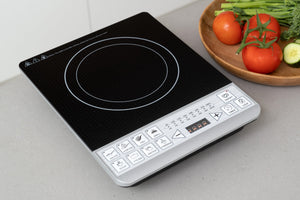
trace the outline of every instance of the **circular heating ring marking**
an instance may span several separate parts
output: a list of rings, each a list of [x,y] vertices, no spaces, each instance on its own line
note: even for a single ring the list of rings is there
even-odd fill
[[[64,81],[67,88],[71,95],[79,101],[91,107],[104,110],[111,111],[125,111],[137,109],[148,106],[160,100],[166,96],[169,92],[173,90],[173,89],[177,83],[179,78],[180,71],[178,62],[176,58],[172,53],[172,52],[162,45],[158,43],[144,38],[134,37],[112,37],[114,38],[109,38],[98,41],[88,45],[80,50],[74,55],[72,57],[67,64],[66,67],[64,74]],[[113,109],[97,106],[90,104],[82,100],[75,95],[70,89],[66,79],[67,73],[68,68],[72,60],[81,52],[87,48],[95,44],[102,42],[111,40],[115,40],[116,39],[133,39],[140,40],[152,43],[159,46],[168,52],[173,58],[176,63],[177,71],[178,71],[175,82],[174,83],[170,89],[163,95],[157,99],[149,103],[143,105],[130,108],[118,109]]]
[[[168,73],[168,66],[164,58],[156,51],[150,48],[143,45],[128,43],[115,43],[117,44],[108,45],[97,49],[93,51],[83,58],[76,69],[76,81],[78,85],[81,89],[83,91],[88,95],[96,99],[107,102],[116,103],[123,103],[137,101],[145,98],[151,95],[161,88],[164,84],[167,79]],[[157,88],[153,91],[150,93],[146,95],[135,99],[122,101],[116,101],[103,99],[95,96],[91,94],[84,89],[80,83],[78,79],[78,70],[83,61],[89,56],[95,52],[105,48],[114,46],[118,46],[121,45],[128,45],[137,46],[148,49],[158,55],[163,61],[165,65],[166,69],[166,74],[164,79],[158,88]]]

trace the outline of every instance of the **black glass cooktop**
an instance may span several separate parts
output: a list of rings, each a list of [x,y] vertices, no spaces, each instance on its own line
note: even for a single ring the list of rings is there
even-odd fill
[[[92,151],[153,121],[230,83],[231,82],[215,69],[155,19],[147,13],[141,13],[130,18],[41,54],[20,63],[21,69],[76,133]]]

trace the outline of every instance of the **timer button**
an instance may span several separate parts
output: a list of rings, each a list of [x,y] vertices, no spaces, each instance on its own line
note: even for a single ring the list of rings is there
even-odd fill
[[[228,104],[220,108],[228,115],[231,115],[236,112],[238,111],[232,104]]]

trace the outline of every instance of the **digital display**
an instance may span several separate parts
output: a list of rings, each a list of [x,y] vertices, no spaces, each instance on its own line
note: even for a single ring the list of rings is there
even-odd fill
[[[208,125],[209,124],[211,123],[205,118],[204,118],[199,121],[185,128],[190,132],[188,133],[192,133]]]

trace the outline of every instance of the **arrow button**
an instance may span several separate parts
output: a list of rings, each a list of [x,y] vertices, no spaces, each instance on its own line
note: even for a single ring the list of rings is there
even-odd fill
[[[179,130],[176,130],[176,131],[172,137],[174,139],[186,138],[185,137]]]
[[[222,114],[222,112],[216,112],[214,113],[210,113],[211,116],[217,121],[221,118]]]

